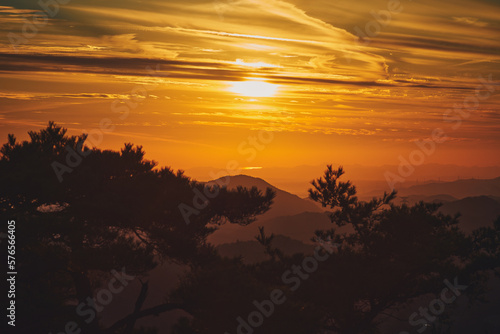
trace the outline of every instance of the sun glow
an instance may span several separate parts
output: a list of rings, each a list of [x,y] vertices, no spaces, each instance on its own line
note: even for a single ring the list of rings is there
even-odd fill
[[[280,66],[267,63],[263,62],[246,62],[241,59],[237,59],[233,64],[237,65],[250,67],[257,68],[275,68],[280,67]]]
[[[243,170],[259,170],[263,168],[264,167],[242,167]]]
[[[232,82],[230,87],[227,89],[231,92],[245,96],[250,97],[270,97],[274,96],[277,92],[279,85],[269,83],[262,81],[242,81],[240,82]]]

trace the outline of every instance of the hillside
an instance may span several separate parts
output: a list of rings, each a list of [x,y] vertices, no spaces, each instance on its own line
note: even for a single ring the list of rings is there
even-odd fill
[[[409,205],[412,205],[417,203],[421,201],[429,203],[445,203],[455,201],[458,199],[454,197],[449,195],[444,194],[440,194],[438,195],[433,195],[431,196],[419,195],[397,196],[395,200],[394,201],[395,204],[400,204],[405,203]]]
[[[237,240],[244,241],[253,240],[258,233],[258,226],[266,226],[266,233],[271,233],[280,234],[304,242],[309,242],[315,230],[322,228],[328,228],[329,220],[327,216],[323,213],[324,210],[313,202],[307,199],[303,199],[280,189],[272,185],[261,179],[243,175],[231,176],[228,188],[231,189],[240,186],[249,188],[254,186],[263,191],[267,188],[273,189],[276,193],[273,205],[269,211],[262,215],[254,222],[247,226],[242,226],[231,224],[226,224],[222,226],[213,234],[209,237],[209,241],[214,244],[230,243]],[[208,182],[213,185],[217,180]]]
[[[453,215],[457,213],[461,213],[460,222],[460,228],[469,233],[469,232],[480,227],[492,226],[493,221],[497,219],[500,215],[500,203],[493,198],[486,196],[478,196],[476,197],[469,197],[459,200],[443,204],[443,206],[438,210],[443,213]]]
[[[246,263],[253,263],[263,261],[270,258],[265,253],[264,248],[258,241],[255,240],[251,241],[239,241],[237,242],[219,245],[217,249],[222,256],[232,258],[242,256],[243,261]],[[273,246],[283,251],[287,255],[292,255],[296,253],[306,253],[304,254],[312,253],[314,249],[314,245],[307,245],[301,242],[282,235],[275,235],[273,242]]]
[[[500,177],[492,179],[473,179],[459,180],[451,182],[438,182],[412,186],[399,191],[399,196],[420,195],[430,196],[444,194],[452,196],[461,199],[466,197],[483,196],[500,196]]]
[[[266,233],[280,234],[305,243],[310,243],[315,231],[319,229],[327,229],[333,227],[326,213],[303,212],[296,215],[290,216],[281,216],[268,219],[259,219],[255,222],[247,226],[241,226],[233,224],[225,224],[217,231],[209,237],[209,241],[214,244],[228,243],[237,240],[243,241],[250,240],[254,240],[254,237],[259,233],[258,226],[264,226]]]

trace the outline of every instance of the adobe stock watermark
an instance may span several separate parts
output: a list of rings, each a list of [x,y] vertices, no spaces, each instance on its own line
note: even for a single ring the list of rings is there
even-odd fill
[[[305,257],[300,265],[292,265],[290,269],[284,272],[281,277],[283,284],[289,286],[292,292],[296,291],[301,285],[301,283],[309,278],[318,268],[320,263],[326,261],[340,244],[332,244],[330,240],[318,240],[319,245],[315,248],[313,256]],[[240,316],[236,318],[237,325],[236,334],[250,334],[254,333],[254,329],[262,326],[265,320],[273,315],[276,307],[285,303],[287,299],[283,290],[279,289],[274,289],[269,293],[269,298],[259,302],[255,299],[252,303],[257,309],[249,313],[246,319]],[[323,255],[319,254],[321,249],[325,251]],[[223,334],[229,334],[227,331]]]
[[[420,307],[418,311],[411,314],[408,319],[410,325],[414,327],[421,326],[417,330],[418,333],[422,333],[429,327],[431,323],[435,322],[440,315],[446,310],[446,306],[454,302],[468,286],[458,284],[458,278],[455,276],[453,284],[446,279],[444,280],[445,288],[441,292],[438,298],[431,301],[427,307]],[[411,334],[407,331],[403,331],[398,334]]]
[[[17,52],[19,45],[28,43],[30,39],[34,38],[38,33],[40,29],[48,24],[49,18],[54,18],[59,13],[60,5],[67,5],[72,0],[39,0],[38,5],[42,10],[37,12],[32,15],[31,20],[27,18],[23,18],[24,22],[20,34],[11,32],[7,33],[7,37],[13,49]]]
[[[398,158],[399,162],[397,175],[390,171],[385,171],[384,178],[392,191],[397,183],[402,183],[413,174],[417,167],[423,164],[429,156],[435,153],[438,144],[441,144],[447,141],[446,132],[440,128],[435,128],[429,137],[425,139],[415,141],[416,148],[406,158],[401,155]],[[459,129],[463,121],[470,117],[472,112],[478,109],[481,101],[487,100],[496,90],[495,84],[492,78],[492,73],[487,78],[479,77],[480,84],[476,86],[474,93],[466,96],[461,104],[454,104],[453,108],[447,109],[443,115],[443,121],[448,124],[451,123],[451,129],[455,131]]]
[[[377,12],[371,9],[370,14],[374,19],[367,22],[365,25],[364,30],[357,26],[354,29],[358,38],[358,41],[362,41],[362,43],[366,45],[371,43],[370,37],[375,37],[379,35],[383,27],[388,26],[392,20],[394,14],[402,13],[403,7],[400,0],[389,0],[387,4],[387,10],[380,10]]]
[[[88,297],[85,302],[81,302],[76,308],[76,313],[79,317],[84,318],[85,323],[89,324],[97,318],[97,313],[101,312],[104,308],[112,302],[114,295],[121,293],[128,284],[136,278],[125,273],[125,268],[121,268],[121,273],[113,269],[111,273],[114,277],[109,281],[106,288],[99,290],[94,298]],[[58,332],[55,334],[77,334],[81,333],[81,329],[75,321],[68,321],[64,327],[64,331]],[[48,333],[52,334],[52,332]]]
[[[127,98],[119,98],[112,101],[110,108],[112,112],[119,114],[118,119],[123,121],[128,118],[131,111],[135,109],[149,97],[149,90],[154,89],[158,84],[152,85],[137,85],[132,88]],[[91,149],[84,150],[84,141],[80,140],[77,144],[76,151],[68,145],[64,148],[67,152],[65,159],[66,165],[55,160],[51,165],[60,183],[63,182],[65,173],[70,173],[82,163],[83,159],[93,152]],[[83,130],[87,135],[86,141],[93,147],[99,146],[102,142],[105,134],[113,132],[116,127],[113,123],[112,119],[105,117],[100,120],[99,127],[89,131]],[[145,67],[149,77],[159,77],[160,65],[156,64],[156,70],[149,66]]]
[[[192,202],[192,206],[185,203],[178,204],[178,207],[186,224],[190,224],[190,217],[193,215],[199,215],[201,211],[207,207],[211,199],[217,198],[221,188],[227,186],[230,181],[230,175],[240,173],[242,169],[239,161],[235,160],[231,160],[227,162],[225,169],[219,170],[216,174],[212,171],[209,172],[209,177],[217,183],[213,186],[205,185],[203,193],[197,188],[193,188],[194,196]],[[236,151],[241,155],[245,157],[245,160],[249,163],[255,160],[259,152],[263,151],[274,139],[274,135],[273,131],[265,130],[260,130],[256,136],[250,136],[239,144]],[[286,122],[280,121],[280,124],[286,124]],[[271,123],[273,126],[275,123]]]
[[[382,9],[377,11],[373,10],[370,11],[370,15],[374,18],[368,22],[367,21],[363,29],[358,26],[353,27],[356,37],[357,35],[356,44],[361,45],[369,45],[372,40],[370,39],[379,35],[384,27],[387,27],[392,21],[394,16],[402,12],[404,8],[400,0],[389,0],[387,3],[387,9]],[[351,60],[350,52],[344,52],[343,56],[347,61],[349,64]]]

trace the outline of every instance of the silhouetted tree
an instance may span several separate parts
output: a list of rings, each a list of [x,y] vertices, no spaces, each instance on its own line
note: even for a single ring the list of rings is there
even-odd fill
[[[155,168],[156,162],[144,159],[143,147],[126,144],[120,152],[85,147],[86,135],[68,136],[65,129],[50,121],[48,127],[38,132],[29,132],[30,139],[19,143],[12,134],[0,150],[0,210],[3,216],[16,221],[17,230],[18,312],[17,330],[24,333],[61,332],[66,322],[75,319],[75,306],[95,296],[96,289],[109,280],[109,270],[116,269],[119,273],[123,267],[129,276],[140,276],[154,268],[159,261],[168,260],[195,266],[215,256],[214,250],[206,241],[206,237],[215,230],[216,225],[226,223],[247,224],[253,221],[255,216],[269,210],[274,194],[269,188],[264,195],[259,190],[239,188],[230,192],[227,188],[216,186],[208,187],[168,168]],[[82,329],[82,333],[106,333],[130,332],[138,318],[175,309],[184,309],[184,304],[167,302],[148,309],[141,309],[148,289],[144,283],[133,313],[106,329],[99,327],[99,316],[84,322],[81,317],[75,320]],[[187,222],[180,206],[194,207]]]
[[[430,293],[438,293],[442,291],[445,279],[452,281],[458,276],[461,284],[470,285],[475,272],[472,268],[476,262],[472,253],[473,241],[458,228],[458,215],[453,217],[437,212],[440,205],[421,202],[411,207],[405,204],[398,206],[391,203],[396,196],[395,192],[364,202],[359,201],[356,196],[356,189],[349,181],[343,182],[339,180],[344,173],[342,167],[335,170],[329,165],[323,177],[312,182],[314,189],[309,190],[310,198],[333,210],[329,217],[336,228],[325,231],[316,231],[316,238],[331,240],[339,246],[326,265],[320,268],[316,283],[322,282],[308,289],[301,290],[314,304],[325,310],[324,328],[337,333],[377,333],[378,321],[382,315],[393,315],[394,311],[405,305],[414,298]],[[345,231],[338,232],[343,226]]]

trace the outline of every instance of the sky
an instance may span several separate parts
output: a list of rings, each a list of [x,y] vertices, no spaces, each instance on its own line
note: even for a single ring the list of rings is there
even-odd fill
[[[469,166],[500,166],[499,106],[500,50],[500,2],[484,0],[384,0],[330,1],[222,0],[120,1],[74,0],[46,1],[2,0],[0,7],[0,137],[5,143],[8,132],[26,140],[28,131],[42,128],[51,120],[67,128],[70,134],[90,133],[89,146],[118,150],[126,142],[143,145],[147,158],[179,170],[209,166],[229,170],[236,165],[247,170],[333,163],[375,166],[400,164],[402,159],[416,165],[436,163]]]

